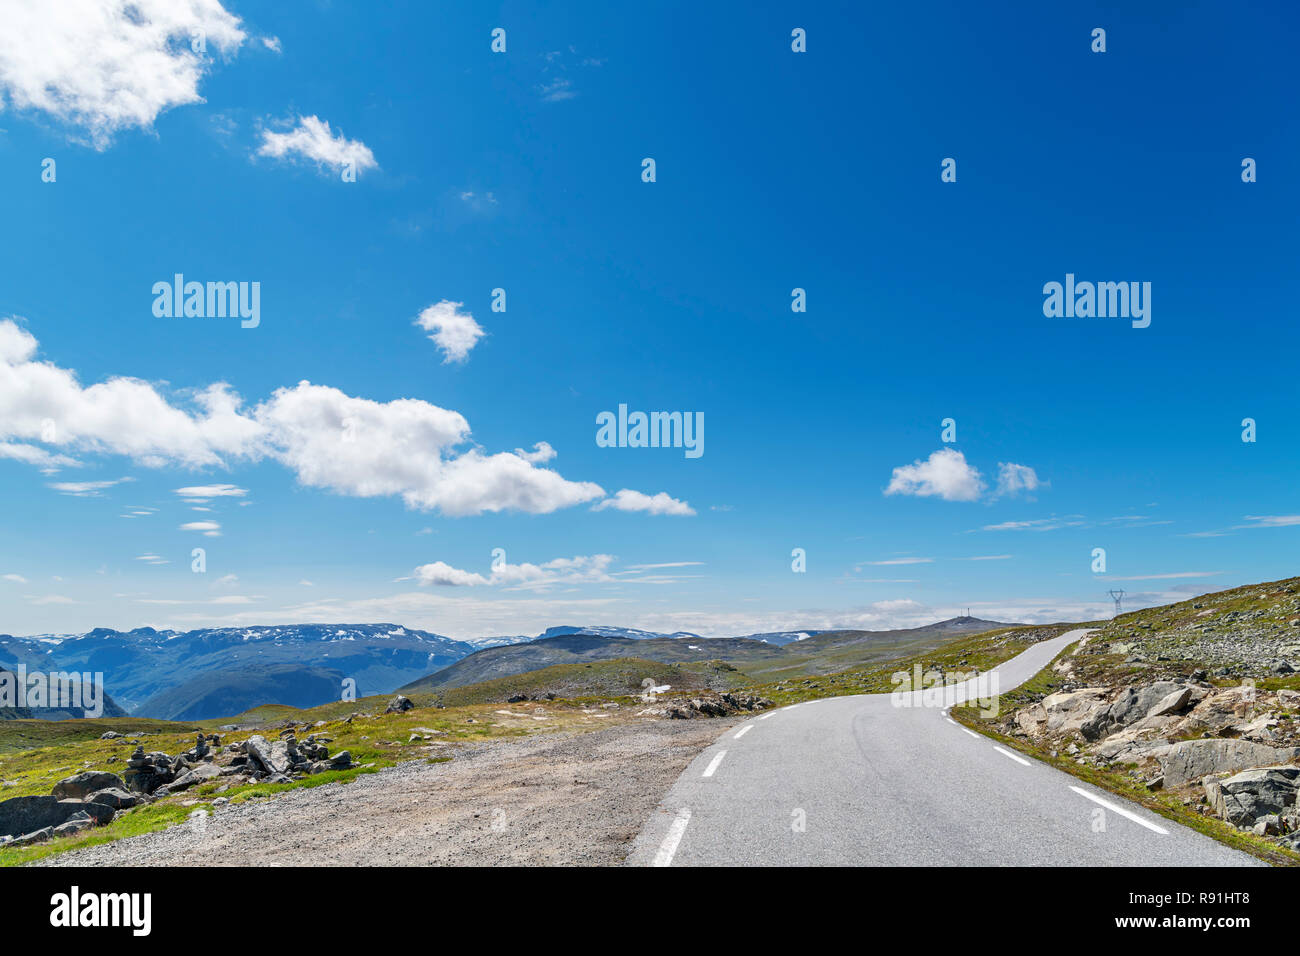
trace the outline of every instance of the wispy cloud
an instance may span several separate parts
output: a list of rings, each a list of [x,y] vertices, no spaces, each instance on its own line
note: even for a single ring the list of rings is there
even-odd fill
[[[80,497],[102,497],[101,492],[107,489],[126,482],[130,482],[135,479],[128,477],[118,479],[97,481],[71,482],[64,482],[52,483],[47,486],[63,494]]]
[[[1248,524],[1233,526],[1239,529],[1268,528],[1287,527],[1300,525],[1300,515],[1278,515],[1266,516],[1246,515],[1244,519]]]
[[[1083,526],[1087,523],[1082,515],[1070,515],[1061,517],[1055,517],[1005,522],[982,526],[980,530],[987,531],[1036,531],[1041,532]]]
[[[221,526],[218,522],[212,521],[198,521],[182,524],[178,530],[200,532],[205,536],[213,537],[220,536],[221,532]]]
[[[1098,577],[1102,580],[1113,581],[1134,581],[1191,578],[1201,578],[1215,576],[1225,573],[1221,571],[1189,571],[1181,572],[1126,576],[1104,575]]]
[[[304,160],[317,164],[320,168],[341,169],[347,167],[360,173],[379,167],[371,149],[359,140],[348,140],[341,132],[335,133],[327,121],[313,115],[299,117],[295,126],[287,132],[263,131],[261,144],[256,155],[285,161]]]
[[[213,498],[224,497],[242,497],[248,495],[248,490],[232,484],[212,484],[214,485],[190,486],[175,489],[174,493],[181,498],[192,504],[202,504]]]

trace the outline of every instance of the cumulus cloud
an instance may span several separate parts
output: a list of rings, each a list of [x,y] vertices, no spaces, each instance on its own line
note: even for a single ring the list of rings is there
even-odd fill
[[[287,132],[263,131],[261,144],[256,155],[289,161],[302,160],[313,162],[323,168],[339,169],[349,166],[358,173],[379,167],[372,152],[362,141],[346,139],[341,131],[336,134],[332,131],[329,123],[314,116],[298,117],[298,124]]]
[[[934,451],[926,461],[917,460],[913,464],[895,467],[890,482],[884,493],[888,495],[899,494],[920,497],[938,497],[950,501],[976,501],[985,489],[985,484],[979,471],[967,462],[962,452],[947,448]]]
[[[687,502],[676,499],[663,492],[652,495],[629,489],[621,489],[614,495],[596,504],[592,509],[598,511],[610,508],[627,512],[644,512],[655,515],[666,515],[687,516],[697,514]]]
[[[1015,463],[998,463],[999,472],[995,497],[1016,496],[1022,492],[1032,493],[1045,483],[1041,482],[1033,468]]]
[[[516,449],[515,454],[521,458],[531,463],[536,464],[544,463],[556,457],[556,451],[546,441],[535,443],[533,452],[528,452],[522,449]]]
[[[105,149],[118,131],[128,128],[151,128],[158,115],[169,108],[203,101],[197,89],[211,62],[208,50],[233,55],[246,40],[239,18],[226,11],[219,0],[61,0],[46,2],[5,3],[0,41],[0,89],[17,109],[40,111],[85,132],[96,149]]]
[[[489,584],[488,579],[480,574],[456,568],[441,561],[437,561],[417,567],[414,571],[414,577],[419,584],[427,586],[475,586]]]
[[[415,580],[422,585],[461,587],[492,585],[526,589],[545,588],[554,584],[599,583],[616,580],[607,571],[615,558],[610,554],[598,554],[555,559],[541,564],[524,563],[510,564],[503,561],[493,565],[488,576],[460,569],[439,561],[417,567],[413,572]]]
[[[144,466],[227,467],[237,461],[274,460],[291,469],[301,485],[361,497],[398,496],[411,508],[461,516],[510,510],[541,514],[606,498],[604,488],[592,482],[572,481],[539,464],[554,457],[551,446],[539,442],[532,452],[489,453],[470,445],[470,425],[460,413],[414,398],[378,402],[305,381],[277,391],[251,409],[223,382],[170,399],[150,383],[122,377],[83,387],[74,372],[36,359],[37,340],[11,320],[0,320],[0,441],[16,439],[57,446],[57,450],[124,455]],[[625,490],[616,495],[610,507],[667,514],[690,513],[688,506],[662,493],[652,497]],[[106,483],[62,483],[55,488],[70,494],[99,492]],[[232,492],[230,485],[203,485],[183,490]]]
[[[8,573],[1,576],[3,580],[24,585],[29,584],[28,579],[19,574],[13,573]]]
[[[464,362],[478,341],[485,333],[469,312],[462,312],[463,303],[442,300],[425,308],[415,320],[415,324],[431,334],[427,337],[435,343],[444,355],[444,364],[455,362]]]
[[[987,486],[981,473],[975,466],[967,462],[962,452],[948,447],[934,452],[924,461],[918,459],[911,464],[895,468],[884,494],[923,497],[937,497],[949,501],[977,501],[983,496]],[[1033,468],[1015,463],[999,463],[997,484],[989,498],[1014,497],[1022,493],[1031,493],[1048,484],[1039,479]]]

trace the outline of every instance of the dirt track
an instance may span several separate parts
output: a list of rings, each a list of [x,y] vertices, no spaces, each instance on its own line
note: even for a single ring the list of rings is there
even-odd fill
[[[660,719],[621,724],[586,733],[541,734],[522,740],[500,741],[456,751],[453,761],[436,764],[416,760],[359,778],[350,784],[321,786],[216,809],[202,828],[187,825],[52,857],[39,865],[176,866],[561,865],[615,865],[621,863],[644,821],[692,758],[739,718],[682,721]]]

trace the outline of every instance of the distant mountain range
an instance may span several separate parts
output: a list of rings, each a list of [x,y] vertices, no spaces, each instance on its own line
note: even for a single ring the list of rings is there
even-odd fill
[[[175,720],[195,720],[234,715],[262,704],[275,703],[305,708],[340,698],[346,679],[354,680],[356,697],[389,693],[401,687],[451,687],[567,662],[628,656],[659,661],[725,660],[737,663],[768,661],[794,644],[805,657],[825,653],[827,661],[838,661],[845,647],[892,641],[895,635],[917,635],[916,640],[1005,626],[962,617],[922,628],[893,632],[795,630],[710,639],[691,632],[663,633],[606,625],[549,627],[538,636],[503,636],[461,640],[391,624],[312,624],[176,631],[139,628],[125,632],[99,627],[83,635],[0,636],[0,668],[103,673],[107,695],[105,712]],[[80,714],[42,712],[31,715],[52,719]],[[0,707],[0,719],[26,715]]]
[[[100,627],[81,636],[28,638],[0,635],[0,666],[12,669],[22,662],[29,671],[69,671],[102,673],[108,693],[132,715],[177,720],[192,720],[234,714],[261,704],[278,703],[305,708],[341,697],[344,679],[355,680],[357,696],[387,692],[414,678],[450,664],[477,650],[473,645],[438,635],[389,624],[345,625],[301,625],[205,629],[180,632],[140,628],[125,633]]]
[[[517,675],[547,667],[627,657],[662,663],[723,661],[753,676],[776,675],[793,668],[810,673],[826,673],[885,658],[898,651],[917,651],[938,645],[957,636],[1010,626],[1002,623],[962,616],[917,628],[882,631],[801,631],[761,633],[742,637],[708,639],[680,632],[670,635],[609,627],[585,629],[552,628],[531,642],[485,648],[399,689],[406,691],[432,692]]]
[[[70,703],[66,706],[53,707],[15,706],[0,706],[0,720],[21,719],[60,720],[91,717],[119,717],[128,716],[126,711],[115,702],[108,694],[104,693],[97,710],[93,712],[86,706],[76,706]],[[22,674],[0,667],[0,686],[5,690],[0,695],[0,700],[7,699],[7,694],[13,694],[17,700],[17,683]],[[91,702],[83,698],[81,704],[86,705]]]

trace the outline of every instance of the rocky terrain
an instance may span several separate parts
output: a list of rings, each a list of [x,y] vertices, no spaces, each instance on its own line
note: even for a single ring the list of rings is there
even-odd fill
[[[511,693],[506,703],[451,709],[431,701],[422,707],[403,695],[372,703],[379,713],[355,712],[326,719],[284,719],[255,727],[223,723],[222,734],[197,732],[189,749],[174,755],[157,748],[159,741],[109,730],[76,750],[27,750],[14,755],[28,770],[0,783],[0,787],[25,786],[27,793],[0,801],[0,863],[5,852],[68,851],[90,829],[118,822],[105,836],[114,841],[157,826],[148,821],[186,822],[186,807],[202,813],[260,820],[266,811],[279,822],[283,812],[258,810],[244,804],[278,803],[298,792],[297,786],[328,780],[348,783],[345,795],[325,801],[330,806],[370,791],[369,776],[398,770],[402,780],[429,774],[428,766],[461,761],[467,754],[512,753],[521,736],[567,740],[632,727],[677,727],[679,722],[748,714],[771,705],[764,697],[734,692],[683,692],[646,678],[637,694],[599,703],[560,702],[554,693]],[[714,718],[698,731],[657,730],[652,735],[708,743],[723,729]],[[99,755],[82,763],[80,771],[60,779],[49,772],[75,762],[75,752]],[[349,749],[331,755],[330,745],[339,737],[364,755],[358,765]],[[23,781],[30,773],[49,781],[39,788]],[[586,744],[536,745],[562,747],[586,754]],[[528,795],[549,804],[554,795],[534,792]],[[638,775],[629,771],[616,776],[631,785]],[[461,775],[456,770],[439,773],[438,780]],[[0,755],[0,778],[8,772],[6,759]],[[465,787],[487,787],[486,781],[466,781]],[[381,815],[389,803],[365,812]],[[671,749],[665,759],[685,752]],[[653,765],[660,759],[639,755]],[[164,816],[140,818],[159,810]],[[636,795],[637,802],[656,795]],[[368,847],[360,840],[357,853]]]
[[[1300,764],[1300,674],[1300,578],[1207,595],[1188,602],[1124,615],[1097,629],[1053,665],[1053,676],[1028,691],[1008,696],[1016,704],[1002,713],[997,729],[1058,757],[1137,780],[1150,792],[1163,791],[1191,813],[1211,816],[1290,850],[1300,850]]]
[[[147,753],[138,743],[122,776],[106,771],[84,771],[59,781],[48,796],[20,796],[0,801],[0,847],[28,845],[74,834],[112,821],[118,812],[171,796],[205,782],[221,779],[224,783],[216,792],[250,783],[290,783],[295,777],[352,767],[350,754],[345,750],[331,757],[328,750],[329,736],[311,734],[300,744],[291,728],[272,741],[256,733],[243,741],[222,746],[220,736],[197,733],[194,748],[175,756],[160,752]]]
[[[616,865],[621,863],[646,817],[692,759],[736,719],[690,720],[613,718],[593,731],[551,733],[471,744],[457,750],[454,761],[409,760],[348,782],[294,790],[270,798],[197,807],[186,822],[163,830],[44,858],[38,866],[119,866]]]

